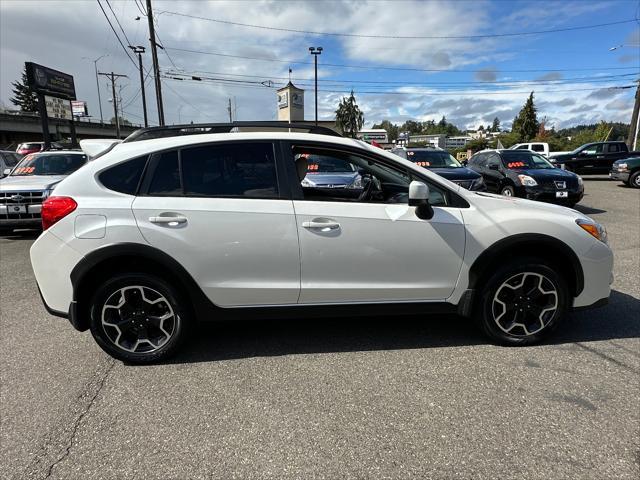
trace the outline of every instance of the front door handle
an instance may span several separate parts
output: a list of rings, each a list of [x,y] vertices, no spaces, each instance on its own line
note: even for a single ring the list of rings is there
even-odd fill
[[[181,216],[155,216],[153,217],[149,217],[149,222],[157,224],[163,224],[173,226],[186,223],[188,218]]]
[[[317,229],[325,232],[334,230],[338,230],[340,228],[340,224],[336,222],[316,221],[307,221],[302,223],[302,227],[309,229]]]

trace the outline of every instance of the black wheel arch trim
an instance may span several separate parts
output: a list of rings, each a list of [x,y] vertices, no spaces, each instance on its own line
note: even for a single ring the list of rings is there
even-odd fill
[[[532,244],[537,247],[536,251],[522,252],[529,256],[536,256],[536,252],[543,257],[551,253],[558,253],[569,262],[573,271],[571,278],[572,289],[571,293],[575,298],[584,290],[584,273],[580,262],[575,252],[563,241],[545,234],[525,233],[510,236],[496,242],[484,250],[480,256],[475,260],[469,271],[469,289],[476,289],[485,272],[489,271],[492,263],[501,261],[501,255],[512,253],[514,248],[523,244]]]
[[[116,243],[102,246],[86,255],[74,268],[71,272],[70,277],[73,288],[73,304],[75,304],[75,318],[72,322],[77,329],[83,331],[89,328],[89,319],[83,307],[89,298],[78,298],[78,293],[83,282],[93,271],[94,267],[108,260],[132,256],[143,261],[149,261],[166,269],[172,277],[177,277],[195,312],[207,311],[215,307],[205,295],[195,280],[179,262],[166,253],[152,246],[138,243]]]

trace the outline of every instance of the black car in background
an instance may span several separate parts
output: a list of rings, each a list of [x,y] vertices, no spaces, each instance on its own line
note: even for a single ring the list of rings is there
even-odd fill
[[[474,171],[461,165],[451,154],[443,150],[424,148],[395,148],[391,152],[418,165],[428,169],[441,176],[469,190],[478,191],[483,191],[486,189],[482,176]]]
[[[520,150],[486,150],[475,154],[468,160],[468,167],[482,175],[488,191],[508,196],[513,196],[559,204],[572,207],[581,200],[584,194],[584,187],[582,179],[576,174],[553,166],[549,161],[540,155],[530,151]]]
[[[570,153],[550,155],[550,160],[556,165],[566,170],[581,174],[600,174],[609,172],[614,162],[618,160],[639,156],[640,152],[629,152],[627,145],[621,141],[607,141],[584,144]]]

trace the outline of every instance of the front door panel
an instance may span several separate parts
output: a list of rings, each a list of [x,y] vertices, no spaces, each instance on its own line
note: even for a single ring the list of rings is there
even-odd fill
[[[415,208],[404,204],[386,204],[312,201],[296,200],[294,204],[300,241],[302,289],[299,303],[321,303],[441,300],[446,299],[454,290],[464,254],[465,232],[460,212],[455,208],[434,207],[435,215],[431,220],[421,220],[415,216]]]

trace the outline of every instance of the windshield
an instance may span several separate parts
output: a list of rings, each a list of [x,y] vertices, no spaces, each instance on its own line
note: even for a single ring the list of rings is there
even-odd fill
[[[356,171],[356,167],[352,164],[339,158],[312,154],[301,154],[301,156],[306,157],[308,161],[308,172],[313,173],[352,173]]]
[[[446,151],[432,150],[433,151],[425,150],[409,150],[406,152],[408,160],[420,166],[428,168],[461,168],[462,166],[455,158]]]
[[[532,152],[524,151],[502,151],[502,158],[503,164],[506,168],[513,169],[523,170],[530,169],[554,169],[556,168],[543,157]]]
[[[24,157],[18,164],[15,169],[11,172],[11,176],[48,175],[67,175],[78,169],[87,162],[87,156],[83,154],[32,154]]]

